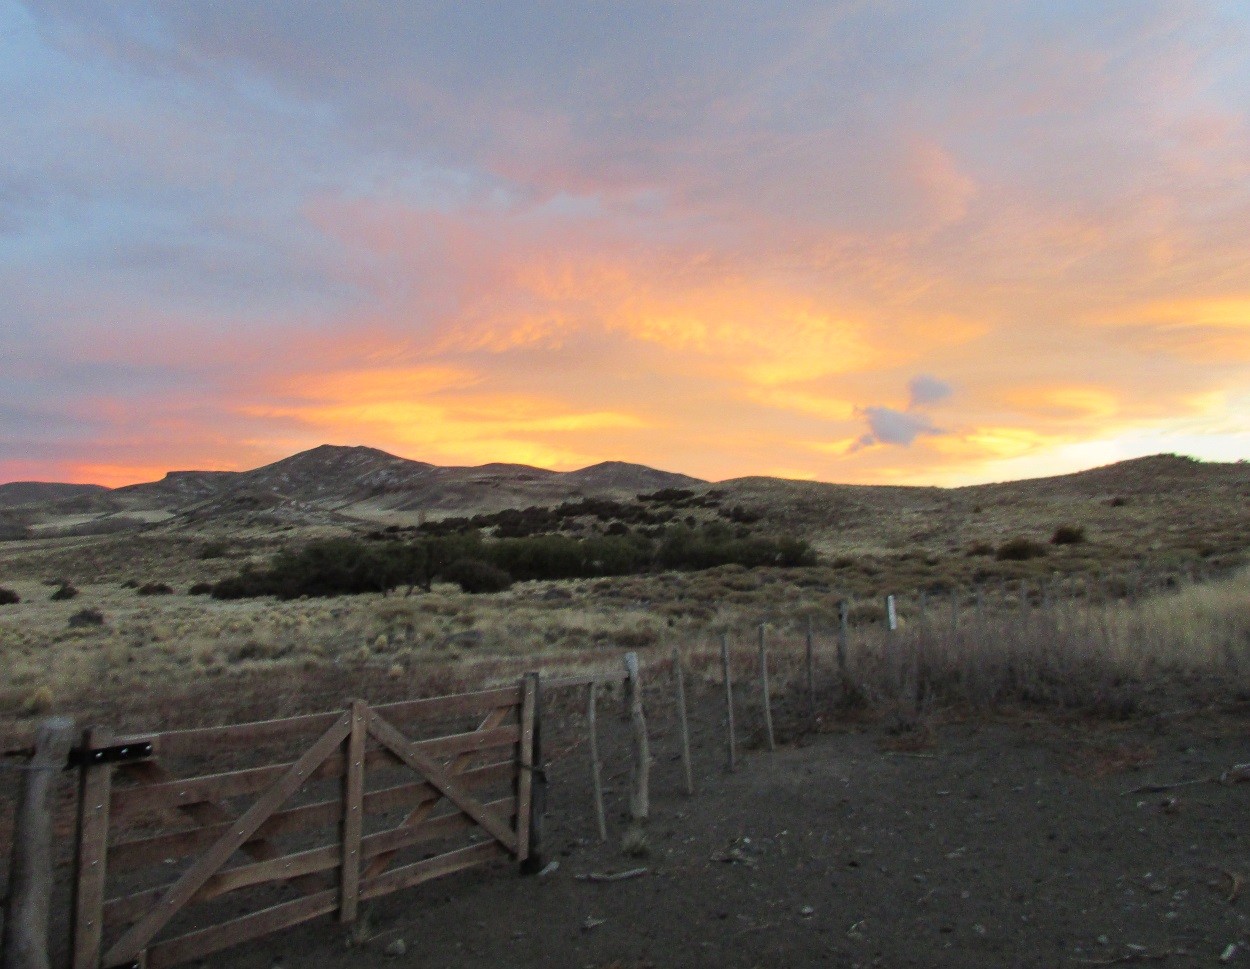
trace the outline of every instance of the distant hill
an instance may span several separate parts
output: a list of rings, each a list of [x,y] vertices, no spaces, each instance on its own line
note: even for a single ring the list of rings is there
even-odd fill
[[[583,535],[620,527],[623,521],[728,525],[743,534],[792,534],[811,542],[840,583],[914,588],[1079,572],[1095,576],[1227,571],[1250,561],[1250,463],[1202,462],[1172,455],[1156,455],[1054,477],[952,488],[854,485],[755,477],[713,482],[633,464],[610,461],[567,473],[502,462],[472,467],[442,467],[369,448],[325,445],[245,472],[178,471],[160,480],[111,490],[94,486],[21,483],[0,486],[0,532],[10,567],[36,574],[129,575],[139,552],[183,562],[186,576],[200,576],[206,567],[194,556],[207,540],[256,551],[279,547],[308,535],[361,534],[428,521],[599,498],[634,506],[636,514],[588,508],[568,528]],[[1000,545],[1023,537],[1046,551],[1027,562],[996,558]],[[1084,542],[1052,543],[1061,525],[1084,536]]]
[[[68,502],[79,502],[90,503],[92,499],[98,498],[109,493],[109,488],[92,484],[75,484],[40,482],[13,482],[0,485],[0,508],[10,509],[25,506],[44,506]]]
[[[99,516],[141,524],[143,515],[194,522],[242,518],[253,524],[329,524],[363,520],[387,520],[419,513],[450,514],[473,513],[534,505],[550,505],[581,497],[630,497],[641,492],[706,485],[701,479],[621,462],[607,462],[572,472],[559,472],[522,465],[495,463],[474,467],[444,467],[402,458],[374,448],[322,445],[248,472],[170,471],[162,480],[109,489],[100,486],[21,483],[0,486],[0,508],[38,509],[48,514],[95,511]]]

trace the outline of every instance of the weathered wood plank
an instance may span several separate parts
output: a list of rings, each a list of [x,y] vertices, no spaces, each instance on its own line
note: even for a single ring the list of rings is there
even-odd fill
[[[591,682],[589,686],[587,718],[593,797],[597,826],[601,841],[607,841],[607,832],[601,766],[597,735],[597,683]]]
[[[115,790],[112,796],[112,810],[117,818],[124,820],[142,811],[185,805],[256,793],[263,790],[290,768],[290,763],[274,765]],[[500,727],[490,731],[474,731],[443,737],[411,742],[424,757],[482,751],[515,744],[520,734],[519,724]],[[307,779],[320,780],[342,776],[345,762],[341,752],[336,752]],[[370,751],[366,758],[366,769],[403,762],[401,758],[387,751]]]
[[[53,793],[77,731],[73,720],[65,716],[45,720],[38,729],[33,755],[22,771],[18,804],[13,834],[9,889],[4,905],[5,916],[0,955],[4,969],[48,969],[49,918],[53,878]]]
[[[485,842],[395,869],[361,885],[361,900],[369,900],[400,890],[413,887],[424,882],[506,856],[509,850],[495,840]]]
[[[341,856],[341,845],[333,844],[260,862],[224,869],[211,876],[187,902],[187,906],[210,900],[232,891],[273,881],[313,875],[338,868]],[[164,885],[109,900],[104,905],[105,919],[107,925],[128,924],[156,906],[171,885]]]
[[[435,795],[414,808],[400,823],[400,827],[421,825],[442,797],[428,785],[424,785]],[[481,732],[490,731],[499,726],[515,707],[511,706],[497,708],[487,715],[477,729]],[[448,774],[459,777],[464,777],[475,754],[471,752],[458,755],[448,767]],[[394,856],[394,852],[390,856],[381,855],[370,862],[363,876],[367,879],[376,877],[386,870]],[[513,774],[512,764],[510,760],[508,776]],[[467,782],[465,786],[471,789],[473,785]]]
[[[183,815],[191,818],[203,826],[227,826],[236,820],[237,814],[225,804],[217,801],[205,801],[181,805],[177,809],[169,808],[164,809],[176,817]],[[150,784],[177,782],[176,778],[156,759],[121,766],[119,772]],[[244,845],[241,850],[254,859],[261,861],[277,857],[283,854],[282,850],[272,844],[266,839],[258,838]],[[317,879],[302,879],[297,877],[292,880],[295,887],[307,894],[313,894],[323,887]],[[118,871],[115,854],[110,860],[110,870]]]
[[[771,693],[770,688],[768,654],[766,639],[765,625],[761,623],[758,629],[758,645],[759,673],[761,680],[762,703],[765,727],[766,742],[770,751],[776,751],[771,705]]]
[[[234,748],[251,748],[264,743],[298,738],[303,735],[317,735],[330,727],[340,715],[335,711],[241,724],[129,735],[117,738],[117,743],[152,743],[157,755],[196,754]],[[401,701],[376,707],[392,720],[404,721],[473,712],[507,704],[520,705],[519,687],[508,686],[503,688],[417,700]]]
[[[213,899],[229,892],[277,880],[291,880],[298,876],[310,876],[337,869],[341,858],[341,844],[333,844],[257,863],[225,869],[213,875],[189,901],[189,905]],[[367,861],[385,857],[392,858],[405,848],[440,840],[463,831],[476,828],[477,824],[459,811],[426,820],[420,827],[400,827],[366,836],[361,839],[360,858]],[[105,924],[126,923],[141,915],[157,903],[169,886],[162,886],[108,900],[104,906]],[[516,798],[509,796],[488,802],[485,806],[508,817],[515,816]]]
[[[169,858],[182,858],[211,845],[230,827],[222,822],[197,829],[157,835],[115,844],[110,849],[110,871],[121,872],[162,864]],[[258,828],[255,837],[259,840],[335,824],[342,820],[342,800],[336,798],[275,813]],[[364,793],[364,809],[367,814],[407,808],[433,807],[443,796],[428,784],[418,781]],[[459,772],[457,776],[465,787],[472,789],[489,786],[512,778],[515,772],[515,761],[507,760]],[[244,851],[256,841],[243,845]]]
[[[533,748],[538,673],[529,673],[524,677],[521,719],[521,736],[519,742],[519,771],[517,783],[517,800],[518,806],[515,833],[515,856],[518,861],[524,861],[529,855],[530,815],[534,765]]]
[[[419,827],[402,826],[367,836],[362,841],[362,854],[365,859],[377,859],[386,858],[388,862],[402,849],[426,842],[439,840],[461,831],[476,828],[477,824],[460,811],[425,820]],[[517,810],[516,797],[510,796],[483,803],[486,808],[506,818],[513,818]]]
[[[146,953],[146,969],[165,969],[306,921],[334,911],[339,904],[338,889],[329,889],[318,894],[279,904],[225,923],[198,930],[152,946]]]
[[[432,698],[404,701],[374,706],[373,710],[390,722],[432,718],[484,711],[503,706],[517,707],[521,701],[519,685],[514,685],[483,691]]]
[[[423,750],[421,745],[408,740],[395,728],[379,716],[374,710],[369,710],[369,733],[378,741],[400,757],[457,807],[475,820],[489,833],[512,852],[516,852],[516,838],[514,832],[502,820],[483,808],[480,802],[476,801],[468,789],[451,777]]]
[[[343,818],[341,826],[340,904],[339,919],[344,925],[355,921],[361,861],[360,852],[363,826],[364,758],[367,733],[367,706],[362,700],[353,700],[351,704],[351,729],[346,742],[346,768],[343,787]]]
[[[683,658],[678,647],[672,649],[672,665],[676,691],[676,704],[678,717],[681,763],[682,761],[685,794],[694,795],[693,773],[684,678]]]
[[[201,887],[207,879],[221,868],[233,853],[252,837],[257,827],[279,806],[307,781],[318,765],[334,752],[350,731],[351,717],[345,714],[259,798],[209,851],[199,857],[169,889],[158,906],[128,930],[107,952],[105,961],[111,964],[126,962],[135,958],[176,913]]]
[[[544,679],[543,686],[546,691],[587,686],[592,684],[605,685],[623,683],[627,676],[622,672],[601,672],[597,673]]]
[[[74,919],[72,950],[72,969],[97,969],[100,962],[110,811],[110,791],[113,769],[111,764],[83,765],[80,772],[77,832],[76,869],[73,905]],[[84,750],[91,750],[112,744],[114,734],[107,728],[95,727],[84,732],[81,743]]]

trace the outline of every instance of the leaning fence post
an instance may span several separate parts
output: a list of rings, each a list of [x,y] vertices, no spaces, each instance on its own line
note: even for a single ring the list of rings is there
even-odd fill
[[[774,737],[769,680],[768,659],[765,632],[765,625],[761,623],[758,628],[758,649],[764,719],[767,745],[770,751],[775,751],[776,747]]]
[[[688,722],[684,681],[684,674],[681,654],[678,646],[672,649],[672,661],[676,690],[677,710],[679,722],[681,745],[681,755],[686,791],[687,795],[692,795],[694,791]]]
[[[596,703],[597,683],[592,679],[589,685],[587,716],[592,785],[597,825],[601,841],[607,841],[607,835],[601,769],[597,737],[597,718]]]
[[[639,665],[637,653],[631,652],[625,656],[630,707],[630,715],[635,752],[635,762],[631,772],[633,781],[629,803],[632,837],[636,839],[640,838],[642,828],[649,818],[649,780],[650,756],[643,705]]]
[[[736,748],[732,683],[728,637],[727,633],[721,633],[721,656],[726,705],[727,739],[727,761],[728,771],[736,771]]]
[[[74,736],[74,723],[70,718],[56,717],[45,721],[39,726],[32,759],[23,768],[13,837],[9,892],[5,905],[5,925],[0,947],[3,969],[49,969],[48,932],[50,899],[52,887],[52,792],[56,778],[64,767]]]

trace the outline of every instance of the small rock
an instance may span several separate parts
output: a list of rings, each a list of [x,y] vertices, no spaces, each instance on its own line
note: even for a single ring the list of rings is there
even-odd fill
[[[555,873],[559,869],[560,865],[559,861],[553,860],[546,865],[538,874],[539,879]]]
[[[805,917],[809,917],[815,914],[815,910],[813,906],[808,905],[801,908],[800,914]]]
[[[583,931],[589,931],[606,923],[605,919],[596,918],[589,915],[582,923],[582,927]]]
[[[406,943],[403,938],[397,938],[387,945],[383,953],[389,957],[400,957],[406,954],[407,950]]]
[[[1227,945],[1219,959],[1220,963],[1226,963],[1231,962],[1236,955],[1240,948],[1239,944],[1234,942]]]

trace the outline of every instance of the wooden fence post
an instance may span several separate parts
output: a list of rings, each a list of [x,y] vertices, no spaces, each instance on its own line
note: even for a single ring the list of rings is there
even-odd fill
[[[0,953],[3,969],[49,969],[48,932],[50,899],[52,887],[52,792],[56,778],[63,768],[74,738],[74,722],[69,718],[57,717],[43,721],[38,730],[33,757],[23,768],[13,838],[9,891],[5,906],[5,921]]]
[[[525,675],[532,685],[532,734],[529,758],[522,751],[521,769],[529,772],[531,779],[528,826],[528,849],[520,867],[521,873],[529,875],[539,874],[545,866],[543,854],[543,826],[546,804],[547,782],[542,746],[542,693],[540,672],[533,671]]]
[[[766,640],[765,625],[761,623],[758,628],[758,648],[764,719],[767,745],[770,751],[775,751],[776,747],[775,743],[771,707],[768,662]]]
[[[815,663],[814,654],[813,620],[810,614],[806,620],[805,649],[806,673],[809,713],[809,717],[812,721],[816,720],[815,677],[814,672]]]
[[[589,685],[587,716],[593,792],[597,825],[601,841],[607,841],[607,835],[600,759],[597,738],[597,719],[596,702],[597,684],[593,679]]]
[[[631,820],[634,827],[639,828],[647,822],[649,815],[649,780],[650,756],[642,696],[642,687],[637,653],[631,652],[625,655],[625,665],[628,677],[627,683],[630,703],[630,715],[635,752],[635,763],[633,767],[633,782],[629,804]]]
[[[368,708],[364,701],[356,699],[350,702],[351,731],[343,743],[345,762],[342,784],[343,814],[341,825],[341,852],[339,920],[341,924],[349,924],[355,921],[358,909],[363,823],[364,766]]]
[[[681,744],[681,756],[687,795],[693,795],[694,791],[688,722],[684,681],[684,674],[681,654],[678,646],[672,649],[672,660],[676,689],[676,695]]]
[[[721,633],[721,658],[726,701],[728,770],[732,772],[736,770],[736,745],[734,719],[734,710],[732,686],[732,677],[730,661],[728,637],[727,633]]]
[[[841,690],[844,698],[849,695],[851,686],[849,681],[848,658],[849,628],[849,606],[845,599],[838,602],[839,624],[836,645],[837,664]]]
[[[89,757],[91,750],[109,746],[113,738],[113,731],[99,726],[85,730],[80,741],[84,762],[80,769],[75,876],[73,895],[73,916],[72,969],[98,969],[101,955],[102,925],[113,766],[109,763],[91,764]]]

